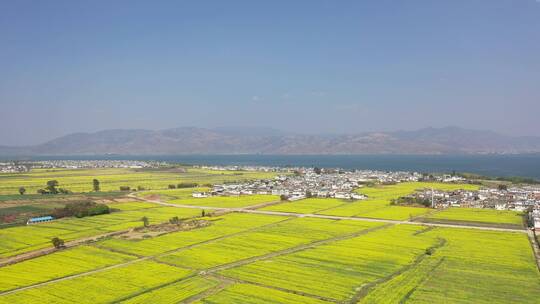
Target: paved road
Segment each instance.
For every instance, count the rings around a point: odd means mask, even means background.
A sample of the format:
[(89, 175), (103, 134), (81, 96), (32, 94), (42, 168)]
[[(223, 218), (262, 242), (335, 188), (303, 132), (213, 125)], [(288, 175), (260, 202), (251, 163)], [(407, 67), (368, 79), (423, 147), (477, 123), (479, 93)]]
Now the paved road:
[(132, 197), (151, 203), (159, 204), (165, 206), (181, 208), (204, 209), (208, 210), (210, 209), (223, 211), (247, 213), (270, 215), (288, 216), (295, 217), (306, 217), (339, 220), (348, 220), (365, 221), (387, 223), (399, 224), (420, 225), (438, 227), (459, 228), (483, 230), (496, 231), (510, 232), (527, 233), (527, 230), (523, 229), (502, 228), (481, 226), (450, 224), (432, 223), (408, 221), (369, 218), (338, 216), (313, 214), (307, 214), (284, 212), (268, 211), (244, 208), (229, 208), (205, 206), (198, 206), (174, 204), (132, 196)]

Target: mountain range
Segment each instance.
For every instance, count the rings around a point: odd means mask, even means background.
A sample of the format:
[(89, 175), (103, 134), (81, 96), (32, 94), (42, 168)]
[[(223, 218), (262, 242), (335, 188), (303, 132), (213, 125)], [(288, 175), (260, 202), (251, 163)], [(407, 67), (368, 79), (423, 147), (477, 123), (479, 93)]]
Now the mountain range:
[(369, 132), (353, 134), (318, 135), (294, 134), (268, 128), (237, 127), (217, 128), (213, 129), (190, 127), (160, 130), (125, 129), (113, 129), (90, 133), (75, 133), (57, 138), (39, 145), (20, 147), (0, 146), (0, 155), (8, 156), (69, 155), (100, 155), (109, 154), (134, 155), (214, 154), (474, 154), (497, 153), (540, 153), (540, 137), (519, 137), (502, 135), (491, 131), (471, 130), (457, 127), (428, 128), (412, 131), (378, 132)]

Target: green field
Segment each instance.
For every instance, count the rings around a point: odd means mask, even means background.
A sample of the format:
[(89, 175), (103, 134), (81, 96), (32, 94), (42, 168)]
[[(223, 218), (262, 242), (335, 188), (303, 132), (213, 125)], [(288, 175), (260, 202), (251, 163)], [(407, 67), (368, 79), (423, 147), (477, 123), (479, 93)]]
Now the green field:
[(200, 210), (168, 207), (161, 207), (158, 205), (148, 206), (147, 204), (135, 203), (120, 203), (112, 205), (121, 209), (124, 204), (129, 210), (93, 217), (88, 217), (79, 219), (75, 218), (68, 218), (39, 224), (0, 229), (0, 257), (6, 257), (42, 248), (51, 247), (51, 239), (54, 237), (59, 237), (67, 241), (128, 229), (142, 225), (141, 219), (144, 215), (149, 219), (150, 223), (158, 223), (165, 222), (172, 217), (177, 216), (181, 218), (186, 218), (195, 217), (200, 215)]
[[(57, 236), (67, 241), (85, 238), (142, 226), (141, 217), (149, 217), (151, 225), (166, 222), (172, 217), (204, 219), (206, 225), (185, 230), (173, 230), (137, 238), (127, 238), (122, 235), (111, 236), (92, 242), (0, 267), (0, 303), (255, 303), (537, 303), (540, 296), (540, 275), (525, 231), (507, 232), (463, 228), (429, 227), (418, 224), (390, 222), (376, 222), (357, 219), (337, 220), (297, 216), (283, 216), (247, 213), (233, 213), (201, 218), (201, 209), (169, 207), (142, 201), (110, 202), (110, 207), (117, 211), (110, 214), (81, 218), (69, 218), (35, 225), (0, 229), (0, 259), (51, 246), (50, 239)], [(472, 186), (442, 184), (407, 183), (398, 185), (359, 189), (370, 199), (354, 202), (331, 199), (309, 199), (272, 205), (261, 209), (302, 214), (311, 213), (349, 215), (361, 217), (408, 219), (410, 214), (424, 214), (432, 209), (389, 205), (392, 199), (412, 192), (419, 188), (432, 186), (447, 190)], [(257, 205), (279, 198), (265, 195), (196, 199), (191, 197), (192, 189), (163, 190), (139, 192), (140, 197), (150, 197), (177, 204), (233, 208)], [(479, 209), (459, 208), (430, 213), (427, 220), (500, 225), (518, 225), (521, 219), (516, 213)]]
[(295, 201), (282, 203), (277, 205), (270, 206), (260, 209), (262, 210), (273, 211), (286, 212), (299, 213), (310, 214), (319, 212), (328, 209), (333, 208), (344, 205), (351, 204), (351, 202), (343, 200), (338, 199), (314, 198), (309, 198), (301, 200)]
[[(108, 303), (112, 302), (133, 303), (175, 303), (188, 299), (197, 299), (201, 303), (320, 303), (343, 302), (376, 303), (459, 303), (463, 302), (486, 303), (533, 303), (540, 295), (540, 274), (535, 264), (529, 243), (524, 233), (497, 232), (468, 229), (426, 227), (419, 225), (400, 225), (359, 221), (318, 219), (234, 213), (208, 219), (213, 223), (203, 228), (177, 232), (140, 240), (108, 239), (89, 245), (70, 249), (0, 268), (0, 298), (0, 303), (34, 303), (41, 300), (50, 303)], [(51, 283), (5, 294), (1, 292), (48, 281)]]
[(168, 203), (184, 205), (199, 206), (205, 206), (223, 208), (235, 208), (253, 206), (265, 203), (274, 202), (280, 200), (279, 196), (269, 195), (243, 195), (239, 196), (218, 196), (203, 198), (186, 198), (171, 200), (167, 200)]
[(415, 207), (395, 206), (391, 205), (391, 201), (400, 197), (408, 195), (419, 189), (430, 188), (446, 191), (461, 189), (472, 190), (477, 190), (479, 186), (466, 184), (433, 183), (421, 182), (408, 182), (394, 185), (358, 188), (357, 192), (366, 195), (367, 199), (354, 202), (333, 208), (318, 212), (320, 214), (340, 216), (349, 216), (386, 219), (399, 220), (404, 220), (426, 214), (431, 211), (429, 208)]
[(482, 224), (499, 224), (502, 226), (515, 227), (519, 228), (523, 226), (523, 216), (521, 212), (509, 211), (505, 210), (501, 211), (490, 209), (466, 208), (448, 208), (441, 211), (433, 213), (425, 218), (425, 221), (447, 223), (459, 223)]
[(7, 174), (5, 173), (0, 174), (0, 195), (6, 194), (18, 194), (19, 187), (25, 187), (28, 194), (35, 194), (37, 190), (43, 188), (49, 180), (57, 180), (62, 188), (66, 188), (74, 192), (88, 192), (92, 191), (92, 182), (94, 178), (100, 180), (101, 191), (118, 191), (121, 186), (128, 186), (135, 190), (138, 186), (148, 189), (167, 189), (168, 185), (175, 185), (186, 182), (191, 183), (196, 183), (200, 185), (220, 183), (230, 181), (252, 180), (256, 179), (273, 178), (277, 173), (266, 172), (246, 171), (216, 171), (193, 168), (188, 168), (186, 172), (181, 172), (170, 170), (113, 169), (35, 169), (28, 173)]

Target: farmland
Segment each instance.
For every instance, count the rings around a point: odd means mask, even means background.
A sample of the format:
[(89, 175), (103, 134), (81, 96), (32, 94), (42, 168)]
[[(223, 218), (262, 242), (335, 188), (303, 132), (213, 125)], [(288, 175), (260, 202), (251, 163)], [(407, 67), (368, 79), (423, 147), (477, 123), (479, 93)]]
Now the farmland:
[(431, 222), (455, 223), (490, 224), (500, 224), (501, 226), (516, 227), (522, 227), (523, 223), (523, 216), (521, 212), (510, 211), (504, 210), (500, 211), (489, 209), (465, 208), (449, 208), (432, 214), (423, 220)]
[[(149, 205), (135, 205), (131, 203), (125, 203), (130, 210), (103, 215), (96, 217), (89, 217), (80, 219), (72, 218), (68, 218), (59, 220), (49, 223), (0, 229), (0, 257), (6, 257), (42, 248), (49, 247), (51, 238), (55, 237), (59, 237), (67, 241), (123, 230), (142, 225), (140, 218), (145, 216), (149, 219), (150, 223), (159, 223), (167, 221), (171, 217), (177, 216), (181, 218), (187, 218), (200, 215), (200, 211), (192, 209), (184, 209), (169, 207), (161, 207), (143, 208)], [(112, 205), (121, 208), (124, 203)]]
[[(118, 302), (127, 303), (175, 303), (188, 299), (197, 299), (202, 303), (266, 303), (270, 301), (282, 303), (323, 303), (341, 301), (353, 301), (361, 303), (421, 303), (437, 297), (435, 303), (443, 301), (452, 302), (471, 301), (482, 304), (484, 298), (493, 303), (532, 303), (540, 294), (540, 277), (526, 236), (522, 233), (484, 231), (468, 229), (425, 227), (421, 225), (398, 225), (368, 222), (234, 213), (208, 219), (213, 223), (203, 228), (169, 233), (160, 236), (138, 240), (126, 240), (119, 237), (110, 238), (88, 245), (70, 249), (0, 268), (0, 288), (11, 292), (0, 294), (0, 303), (32, 303), (42, 298), (49, 303), (89, 302), (98, 303)], [(74, 292), (63, 293), (75, 290), (84, 290), (84, 297)], [(110, 288), (122, 284), (121, 288)], [(32, 288), (16, 290), (28, 286)]]
[(35, 169), (28, 173), (6, 174), (0, 174), (0, 195), (5, 194), (17, 194), (20, 187), (25, 187), (28, 194), (35, 194), (37, 190), (43, 188), (49, 180), (57, 180), (62, 188), (75, 192), (88, 192), (92, 191), (92, 183), (93, 179), (97, 179), (101, 182), (101, 191), (118, 191), (121, 186), (128, 186), (134, 189), (141, 187), (145, 189), (165, 189), (170, 185), (175, 185), (187, 182), (202, 185), (220, 183), (228, 181), (235, 181), (268, 178), (274, 177), (276, 173), (271, 173), (251, 171), (216, 171), (193, 168), (187, 168), (186, 171), (164, 170), (110, 169)]
[[(446, 190), (475, 186), (450, 184), (405, 183), (394, 185), (362, 188), (358, 191), (368, 196), (368, 200), (358, 201), (313, 198), (290, 202), (279, 202), (278, 196), (262, 195), (227, 197), (193, 198), (192, 191), (206, 191), (208, 188), (156, 189), (138, 192), (136, 196), (106, 199), (114, 213), (82, 218), (66, 218), (46, 223), (0, 229), (0, 259), (51, 248), (51, 238), (59, 237), (68, 242), (75, 242), (73, 246), (0, 267), (0, 303), (277, 303), (535, 303), (540, 295), (540, 274), (526, 234), (521, 231), (488, 231), (469, 228), (428, 227), (416, 222), (403, 222), (413, 216), (425, 215), (424, 221), (448, 221), (472, 225), (480, 223), (487, 226), (510, 225), (515, 228), (519, 227), (521, 217), (513, 213), (479, 209), (446, 209), (441, 211), (425, 208), (394, 206), (392, 200), (423, 187), (435, 187)], [(184, 229), (164, 230), (152, 235), (152, 230), (143, 230), (138, 234), (132, 228), (142, 229), (142, 217), (148, 218), (150, 227), (161, 227), (175, 216), (181, 223), (198, 222), (205, 224)], [(202, 217), (200, 208), (210, 211), (214, 208), (232, 208), (223, 214)], [(315, 218), (312, 214), (323, 214), (352, 216), (341, 219)], [(383, 222), (369, 221), (364, 218), (397, 219)], [(288, 212), (286, 215), (275, 215), (272, 211)], [(174, 206), (160, 206), (158, 200)], [(241, 209), (248, 206), (255, 210)], [(79, 242), (91, 238), (91, 242)]]
[(401, 183), (394, 185), (361, 188), (356, 191), (367, 196), (367, 200), (358, 201), (317, 212), (321, 214), (341, 216), (350, 216), (387, 219), (396, 220), (405, 220), (414, 217), (427, 214), (430, 210), (426, 208), (409, 207), (401, 206), (395, 206), (391, 205), (392, 200), (413, 193), (415, 190), (425, 188), (432, 188), (445, 191), (458, 190), (456, 189), (475, 190), (479, 188), (476, 185), (462, 184), (428, 183), (424, 182), (411, 182), (407, 183)]

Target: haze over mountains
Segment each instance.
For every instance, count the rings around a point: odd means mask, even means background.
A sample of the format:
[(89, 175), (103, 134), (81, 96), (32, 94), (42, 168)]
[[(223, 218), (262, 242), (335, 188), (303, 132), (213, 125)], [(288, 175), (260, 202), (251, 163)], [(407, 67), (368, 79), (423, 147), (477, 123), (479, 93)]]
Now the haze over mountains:
[(22, 147), (0, 147), (0, 154), (6, 156), (69, 155), (97, 155), (110, 154), (133, 155), (194, 154), (471, 154), (494, 153), (540, 153), (540, 137), (516, 137), (502, 135), (494, 132), (463, 129), (458, 127), (428, 128), (412, 131), (380, 132), (370, 132), (355, 134), (333, 135), (316, 135), (292, 134), (269, 128), (250, 128), (232, 127), (211, 129), (190, 127), (161, 130), (145, 130), (141, 129), (125, 130), (106, 130), (93, 133), (75, 133), (55, 139), (39, 145)]

